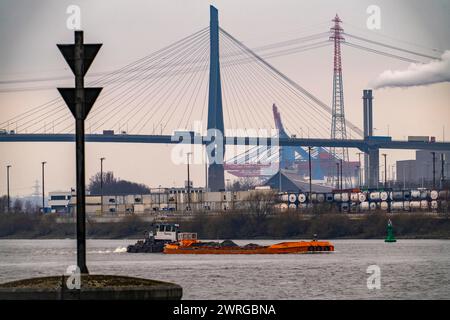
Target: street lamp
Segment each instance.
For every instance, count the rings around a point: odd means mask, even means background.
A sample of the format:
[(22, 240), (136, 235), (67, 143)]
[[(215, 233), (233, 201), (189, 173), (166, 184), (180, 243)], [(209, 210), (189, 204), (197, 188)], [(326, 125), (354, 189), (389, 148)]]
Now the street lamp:
[(311, 199), (312, 191), (312, 172), (311, 155), (311, 151), (312, 147), (310, 146), (308, 146), (308, 151), (309, 169), (309, 200)]
[(6, 166), (7, 170), (7, 211), (9, 214), (10, 210), (10, 177), (9, 172), (11, 167), (13, 167), (10, 165), (8, 165)]
[(336, 173), (337, 187), (335, 188), (339, 189), (340, 185), (339, 184), (339, 162), (336, 162), (336, 166), (337, 168)]
[(44, 214), (45, 206), (45, 166), (46, 162), (44, 160), (42, 163), (41, 161), (42, 167), (42, 211)]
[(101, 213), (103, 213), (103, 162), (106, 158), (105, 157), (101, 157), (100, 160), (100, 174), (101, 172), (100, 179), (100, 186), (101, 204)]
[(384, 153), (382, 155), (384, 158), (384, 188), (387, 188), (387, 168), (386, 159), (387, 155), (388, 154)]
[(432, 172), (433, 176), (433, 189), (435, 189), (435, 166), (436, 154), (433, 150), (433, 152), (431, 152), (432, 156), (432, 158), (433, 164), (432, 162), (433, 168), (432, 166), (433, 170)]
[(193, 152), (189, 152), (185, 155), (187, 155), (187, 181), (188, 187), (187, 185), (188, 199), (188, 205), (187, 210), (190, 211), (191, 209), (191, 202), (190, 185), (190, 178), (189, 161), (189, 157), (192, 153)]
[(361, 166), (361, 155), (365, 154), (363, 152), (359, 152), (357, 153), (358, 157), (358, 175), (359, 185), (360, 189), (362, 185)]

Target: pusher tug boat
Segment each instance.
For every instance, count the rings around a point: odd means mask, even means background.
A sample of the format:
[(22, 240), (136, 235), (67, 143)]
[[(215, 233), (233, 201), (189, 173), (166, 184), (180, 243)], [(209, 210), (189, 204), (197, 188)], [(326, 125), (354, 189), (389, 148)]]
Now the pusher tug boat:
[(126, 248), (128, 253), (162, 253), (166, 243), (177, 242), (177, 235), (179, 231), (179, 225), (170, 223), (160, 223), (155, 225), (153, 224), (151, 225), (152, 229), (150, 231), (146, 231), (144, 240), (138, 240), (134, 245), (130, 245)]
[(197, 239), (197, 233), (178, 233), (178, 242), (174, 242), (165, 244), (163, 253), (168, 254), (283, 254), (306, 253), (329, 253), (334, 251), (334, 245), (327, 241), (319, 241), (315, 240), (309, 241), (305, 241), (283, 242), (267, 246), (263, 246), (251, 243), (244, 246), (239, 246), (230, 240), (226, 240), (220, 243), (218, 242), (202, 242)]

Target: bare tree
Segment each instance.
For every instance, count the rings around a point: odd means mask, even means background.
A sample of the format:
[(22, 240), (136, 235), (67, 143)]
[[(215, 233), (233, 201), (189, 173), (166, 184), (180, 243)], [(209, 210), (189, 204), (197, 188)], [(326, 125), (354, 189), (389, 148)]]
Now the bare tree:
[[(134, 194), (146, 194), (150, 193), (149, 187), (145, 185), (125, 180), (121, 180), (120, 178), (115, 178), (113, 172), (109, 171), (103, 173), (103, 194), (111, 195)], [(90, 178), (90, 182), (88, 188), (91, 194), (101, 194), (101, 175), (102, 174), (98, 173)]]
[(257, 186), (258, 186), (259, 182), (257, 178), (249, 177), (242, 177), (232, 183), (230, 187), (229, 186), (230, 191), (245, 191), (253, 189)]
[(18, 213), (23, 211), (23, 204), (22, 200), (21, 200), (17, 198), (14, 201), (12, 208), (14, 212)]
[(276, 198), (276, 193), (271, 190), (266, 190), (262, 191), (254, 192), (247, 197), (246, 202), (248, 206), (249, 212), (254, 215), (258, 218), (264, 218), (268, 215), (272, 214), (274, 211), (274, 206)]

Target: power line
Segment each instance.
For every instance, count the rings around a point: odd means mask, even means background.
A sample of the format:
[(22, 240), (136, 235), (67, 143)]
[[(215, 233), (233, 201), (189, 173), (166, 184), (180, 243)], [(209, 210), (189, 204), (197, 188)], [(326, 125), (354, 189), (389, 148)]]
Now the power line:
[(439, 57), (432, 56), (425, 54), (405, 49), (399, 47), (393, 46), (376, 41), (370, 40), (365, 38), (350, 34), (346, 33), (344, 33), (345, 36), (353, 38), (359, 40), (369, 43), (374, 44), (385, 47), (391, 49), (414, 55), (423, 57), (431, 59), (439, 59)]

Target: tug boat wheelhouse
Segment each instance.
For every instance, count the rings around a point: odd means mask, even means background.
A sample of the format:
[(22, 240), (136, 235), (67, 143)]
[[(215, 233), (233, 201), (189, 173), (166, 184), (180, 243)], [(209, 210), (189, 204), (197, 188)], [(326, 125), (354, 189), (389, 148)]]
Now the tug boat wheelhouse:
[(137, 241), (134, 245), (129, 245), (127, 248), (127, 252), (132, 253), (159, 253), (163, 252), (164, 246), (165, 244), (177, 241), (177, 237), (179, 230), (179, 224), (169, 224), (157, 224), (153, 226), (153, 230), (145, 233), (145, 239)]

